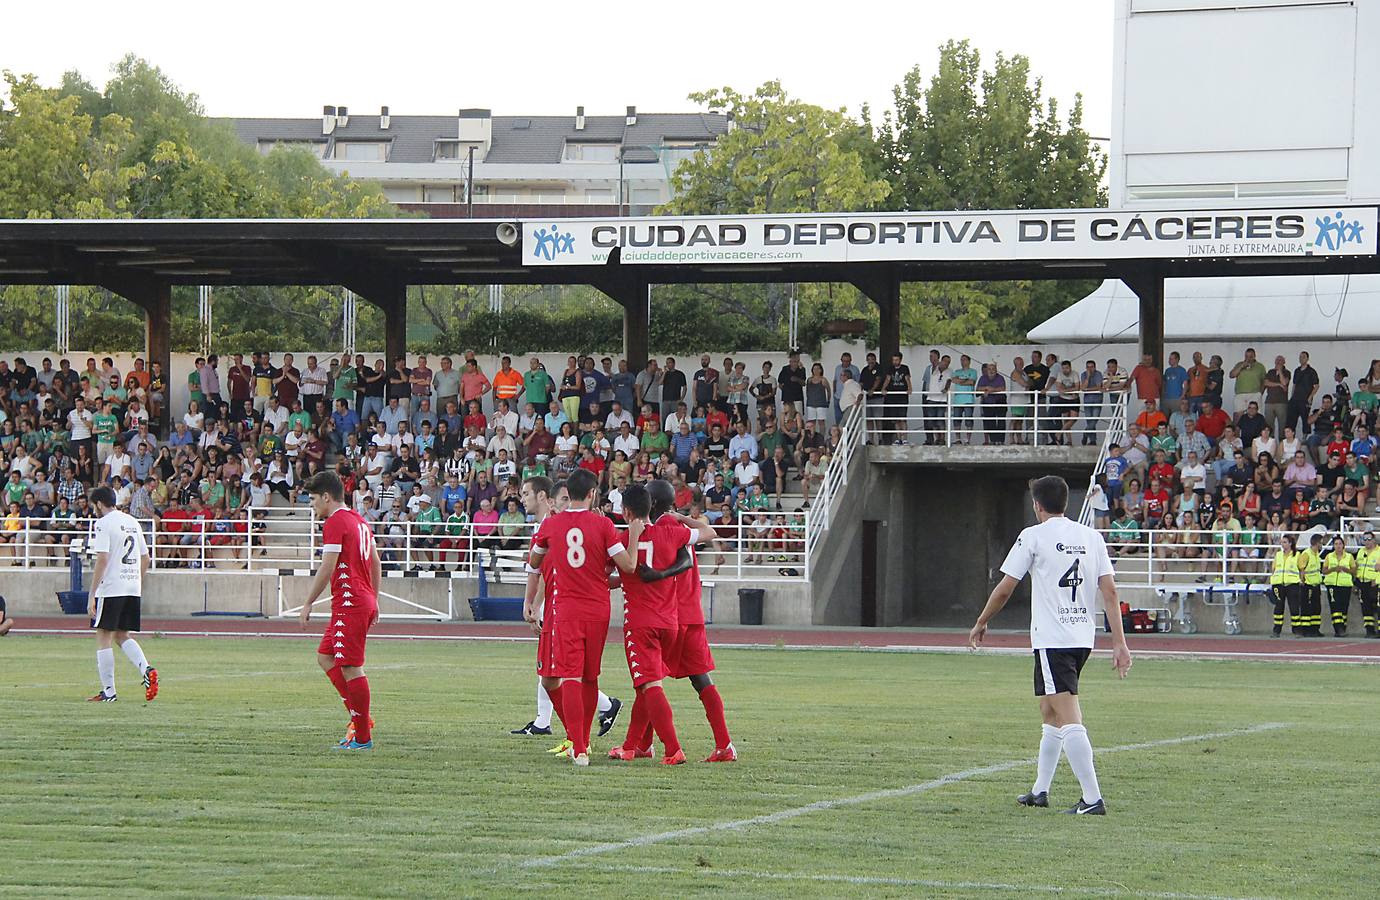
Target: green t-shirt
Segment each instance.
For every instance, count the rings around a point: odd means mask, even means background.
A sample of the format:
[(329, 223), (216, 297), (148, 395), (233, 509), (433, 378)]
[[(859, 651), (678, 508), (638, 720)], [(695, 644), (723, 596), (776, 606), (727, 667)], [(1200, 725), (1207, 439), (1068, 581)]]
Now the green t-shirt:
[(7, 502), (22, 503), (27, 488), (22, 480), (18, 482), (8, 481), (5, 484), (5, 493)]
[(332, 400), (344, 399), (353, 403), (355, 397), (353, 383), (356, 377), (355, 367), (351, 366), (339, 370), (336, 377), (332, 394)]
[(650, 453), (657, 453), (669, 449), (669, 439), (665, 432), (661, 431), (654, 433), (646, 432), (642, 435), (641, 442), (641, 448)]
[(187, 382), (190, 394), (190, 400), (197, 402), (199, 404), (203, 403), (205, 398), (201, 388), (199, 372), (194, 368), (188, 375)]
[(1257, 360), (1254, 364), (1244, 367), (1239, 371), (1235, 383), (1235, 392), (1239, 394), (1260, 393), (1263, 389), (1263, 382), (1267, 372), (1263, 364)]
[(1139, 526), (1135, 519), (1128, 517), (1126, 519), (1118, 521), (1114, 521), (1111, 526), (1111, 532), (1113, 539), (1123, 541), (1133, 541), (1138, 538), (1139, 530)]
[(535, 403), (537, 410), (542, 410), (547, 402), (547, 393), (552, 384), (552, 380), (545, 370), (529, 371), (524, 374), (524, 394), (526, 402)]
[(61, 448), (65, 451), (68, 449), (70, 441), (70, 431), (61, 427), (52, 430), (49, 435), (49, 441), (50, 447), (54, 449)]
[(1178, 448), (1178, 444), (1176, 438), (1170, 434), (1158, 435), (1151, 438), (1150, 445), (1152, 458), (1155, 450), (1164, 450), (1168, 461), (1173, 462), (1176, 456)]
[(779, 431), (763, 432), (758, 439), (764, 459), (769, 460), (773, 458), (775, 450), (779, 447), (784, 446), (784, 441), (781, 432)]
[(114, 437), (118, 429), (118, 421), (113, 414), (102, 413), (96, 414), (93, 418), (93, 432), (96, 436), (99, 443), (113, 443)]
[(526, 518), (524, 514), (520, 512), (505, 512), (499, 516), (500, 532), (505, 536), (511, 537), (519, 533), (522, 526), (526, 524)]
[(467, 519), (462, 513), (453, 513), (445, 519), (445, 530), (447, 535), (451, 537), (459, 537), (463, 532)]
[(440, 512), (434, 506), (426, 505), (416, 514), (415, 521), (417, 529), (420, 533), (428, 535), (432, 534), (436, 527), (442, 520)]
[(1351, 401), (1351, 405), (1356, 408), (1371, 412), (1375, 410), (1377, 405), (1377, 395), (1369, 390), (1359, 390), (1352, 395)]
[(978, 375), (976, 370), (970, 367), (957, 370), (952, 374), (954, 379), (962, 378), (971, 379), (973, 383), (965, 385), (959, 384), (955, 381), (952, 386), (953, 404), (958, 405), (972, 405), (975, 401), (975, 388)]
[(306, 410), (299, 412), (295, 412), (290, 415), (287, 421), (287, 430), (293, 431), (298, 423), (302, 424), (304, 434), (310, 430), (312, 426), (311, 416)]
[(273, 433), (262, 436), (259, 443), (259, 452), (262, 457), (271, 457), (276, 450), (284, 446), (282, 438)]
[(42, 447), (45, 442), (45, 432), (40, 430), (35, 430), (31, 429), (23, 434), (21, 441), (26, 450), (32, 453)]
[(547, 469), (544, 463), (540, 463), (536, 465), (523, 465), (521, 476), (523, 481), (533, 477), (543, 476), (547, 476)]

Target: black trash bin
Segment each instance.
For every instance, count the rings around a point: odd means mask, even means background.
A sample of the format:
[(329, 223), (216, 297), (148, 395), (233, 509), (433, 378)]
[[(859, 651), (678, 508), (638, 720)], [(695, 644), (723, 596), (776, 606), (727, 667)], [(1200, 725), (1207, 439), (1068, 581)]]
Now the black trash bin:
[(740, 625), (755, 625), (759, 626), (763, 624), (763, 612), (765, 591), (761, 589), (749, 589), (745, 588), (738, 590), (740, 613)]

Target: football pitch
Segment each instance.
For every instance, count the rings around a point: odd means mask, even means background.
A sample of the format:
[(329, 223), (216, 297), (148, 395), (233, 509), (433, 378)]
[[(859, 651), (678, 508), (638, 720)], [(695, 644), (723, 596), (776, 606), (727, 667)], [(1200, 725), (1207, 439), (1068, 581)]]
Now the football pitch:
[[(164, 685), (156, 702), (145, 705), (134, 669), (117, 653), (118, 704), (84, 703), (96, 687), (92, 639), (12, 635), (0, 643), (0, 895), (508, 896), (524, 890), (643, 896), (791, 896), (1373, 897), (1380, 872), (1375, 668), (1369, 666), (1139, 659), (1128, 682), (1116, 682), (1106, 658), (1094, 657), (1084, 675), (1084, 708), (1110, 816), (1096, 819), (1016, 807), (1014, 796), (1029, 788), (1039, 733), (1029, 657), (815, 650), (720, 650), (718, 678), (741, 763), (675, 767), (607, 761), (603, 755), (627, 721), (596, 743), (592, 766), (581, 771), (545, 753), (555, 740), (508, 735), (532, 714), (534, 681), (530, 643), (379, 640), (369, 645), (376, 751), (347, 757), (331, 751), (346, 719), (306, 640), (143, 638)], [(688, 683), (668, 687), (687, 754), (699, 760), (713, 748), (709, 730)], [(623, 659), (611, 645), (605, 654), (605, 689), (631, 701)], [(1077, 802), (1078, 784), (1062, 760), (1051, 794), (1052, 808)]]

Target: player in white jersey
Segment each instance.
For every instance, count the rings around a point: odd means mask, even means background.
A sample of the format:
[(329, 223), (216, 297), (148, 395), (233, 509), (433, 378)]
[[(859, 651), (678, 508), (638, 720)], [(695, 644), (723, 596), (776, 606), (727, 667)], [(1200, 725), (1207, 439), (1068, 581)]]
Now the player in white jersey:
[(1037, 524), (1023, 530), (1001, 567), (1002, 576), (970, 632), (970, 648), (976, 650), (985, 637), (989, 621), (1005, 606), (1021, 579), (1031, 574), (1031, 643), (1035, 657), (1034, 684), (1044, 722), (1037, 763), (1037, 778), (1031, 791), (1017, 798), (1022, 806), (1048, 807), (1048, 792), (1062, 750), (1082, 787), (1081, 799), (1067, 813), (1101, 815), (1107, 814), (1096, 776), (1090, 739), (1083, 725), (1078, 697), (1078, 678), (1095, 642), (1097, 614), (1095, 599), (1100, 592), (1112, 636), (1112, 667), (1124, 679), (1132, 664), (1124, 633), (1111, 562), (1102, 535), (1065, 517), (1069, 491), (1067, 483), (1059, 476), (1045, 476), (1030, 484)]
[(128, 633), (140, 631), (140, 608), (143, 580), (150, 561), (149, 551), (142, 528), (137, 520), (116, 508), (116, 499), (113, 489), (103, 486), (92, 491), (89, 499), (99, 516), (92, 529), (92, 548), (96, 555), (88, 610), (97, 640), (97, 667), (102, 690), (88, 699), (92, 702), (112, 702), (117, 701), (113, 645), (118, 644), (127, 657), (141, 672), (146, 702), (156, 698), (159, 687), (157, 670), (148, 663), (140, 646)]
[[(554, 484), (544, 476), (535, 476), (524, 480), (520, 494), (524, 509), (534, 516), (538, 525), (548, 514), (565, 511), (569, 498), (564, 481)], [(552, 734), (551, 722), (555, 706), (538, 676), (536, 692), (536, 717), (524, 726), (509, 732), (514, 735), (529, 735), (548, 736)], [(598, 735), (602, 737), (612, 729), (621, 710), (622, 702), (599, 691), (597, 697)], [(559, 753), (564, 752), (567, 742), (563, 741), (548, 752)], [(529, 579), (540, 579), (540, 571), (528, 573)]]

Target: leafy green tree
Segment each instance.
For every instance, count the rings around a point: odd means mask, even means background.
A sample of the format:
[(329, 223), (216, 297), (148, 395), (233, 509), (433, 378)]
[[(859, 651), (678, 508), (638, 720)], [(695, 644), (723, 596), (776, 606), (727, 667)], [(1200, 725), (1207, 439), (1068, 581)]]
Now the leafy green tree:
[[(1067, 118), (1061, 119), (1055, 98), (1044, 99), (1041, 79), (1033, 77), (1026, 57), (996, 55), (991, 70), (983, 70), (979, 52), (964, 41), (943, 44), (936, 72), (925, 85), (919, 67), (912, 68), (894, 90), (895, 114), (886, 113), (877, 134), (876, 152), (892, 188), (890, 203), (896, 208), (921, 210), (1040, 209), (1106, 206), (1106, 157), (1082, 127), (1082, 95), (1076, 95)], [(1097, 283), (1087, 280), (1062, 282), (1006, 282), (914, 284), (904, 287), (903, 340), (919, 342), (1003, 342), (1023, 340), (1027, 330), (1088, 293)]]

